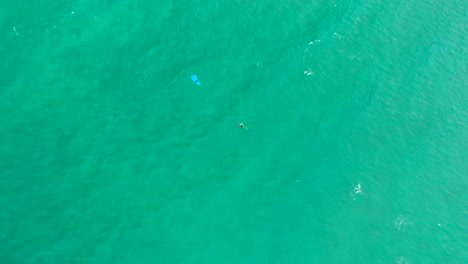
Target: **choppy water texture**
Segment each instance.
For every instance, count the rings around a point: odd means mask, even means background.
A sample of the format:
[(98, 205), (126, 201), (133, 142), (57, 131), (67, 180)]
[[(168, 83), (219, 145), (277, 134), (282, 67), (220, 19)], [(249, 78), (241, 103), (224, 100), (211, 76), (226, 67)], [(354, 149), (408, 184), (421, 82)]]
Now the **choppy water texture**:
[[(337, 1), (300, 0), (234, 1), (89, 1), (19, 1), (7, 0), (0, 3), (0, 182), (0, 263), (256, 263), (397, 263), (467, 263), (468, 90), (466, 86), (466, 2), (459, 0)], [(189, 77), (196, 73), (203, 85), (195, 85)], [(236, 127), (242, 121), (249, 129)]]

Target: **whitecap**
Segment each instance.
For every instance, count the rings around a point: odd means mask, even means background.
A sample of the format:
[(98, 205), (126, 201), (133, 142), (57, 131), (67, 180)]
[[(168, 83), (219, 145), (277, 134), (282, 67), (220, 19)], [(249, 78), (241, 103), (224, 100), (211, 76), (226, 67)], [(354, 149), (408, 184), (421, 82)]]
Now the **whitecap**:
[(360, 183), (359, 183), (355, 186), (354, 187), (350, 194), (353, 200), (356, 200), (356, 195), (363, 195), (362, 187)]

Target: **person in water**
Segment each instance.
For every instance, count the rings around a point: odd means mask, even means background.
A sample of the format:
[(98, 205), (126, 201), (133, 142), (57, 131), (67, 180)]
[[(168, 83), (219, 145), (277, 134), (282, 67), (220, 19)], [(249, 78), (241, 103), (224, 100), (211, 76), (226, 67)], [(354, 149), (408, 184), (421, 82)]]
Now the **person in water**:
[(243, 128), (245, 125), (242, 123), (241, 122), (238, 126), (239, 128)]

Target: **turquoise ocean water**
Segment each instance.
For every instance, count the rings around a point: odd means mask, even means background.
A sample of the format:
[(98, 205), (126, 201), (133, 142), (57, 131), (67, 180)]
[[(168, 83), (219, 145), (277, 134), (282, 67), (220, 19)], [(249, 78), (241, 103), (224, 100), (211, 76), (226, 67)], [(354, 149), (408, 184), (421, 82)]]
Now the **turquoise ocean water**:
[[(466, 1), (361, 0), (172, 1), (4, 0), (0, 7), (0, 263), (170, 263), (269, 263), (393, 263), (397, 264), (468, 263), (468, 151), (467, 26)], [(189, 78), (196, 73), (203, 86), (196, 86)], [(236, 127), (241, 121), (247, 128)]]

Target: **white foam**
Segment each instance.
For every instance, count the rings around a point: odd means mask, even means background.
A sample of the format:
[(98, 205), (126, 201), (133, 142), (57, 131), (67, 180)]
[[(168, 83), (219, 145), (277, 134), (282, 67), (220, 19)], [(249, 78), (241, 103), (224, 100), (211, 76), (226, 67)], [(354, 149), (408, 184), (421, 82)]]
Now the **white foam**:
[(353, 190), (350, 194), (353, 200), (356, 200), (356, 195), (363, 195), (363, 192), (362, 187), (360, 183), (359, 183), (355, 186), (354, 186)]
[(320, 38), (319, 40), (312, 41), (308, 43), (310, 45), (321, 42)]

